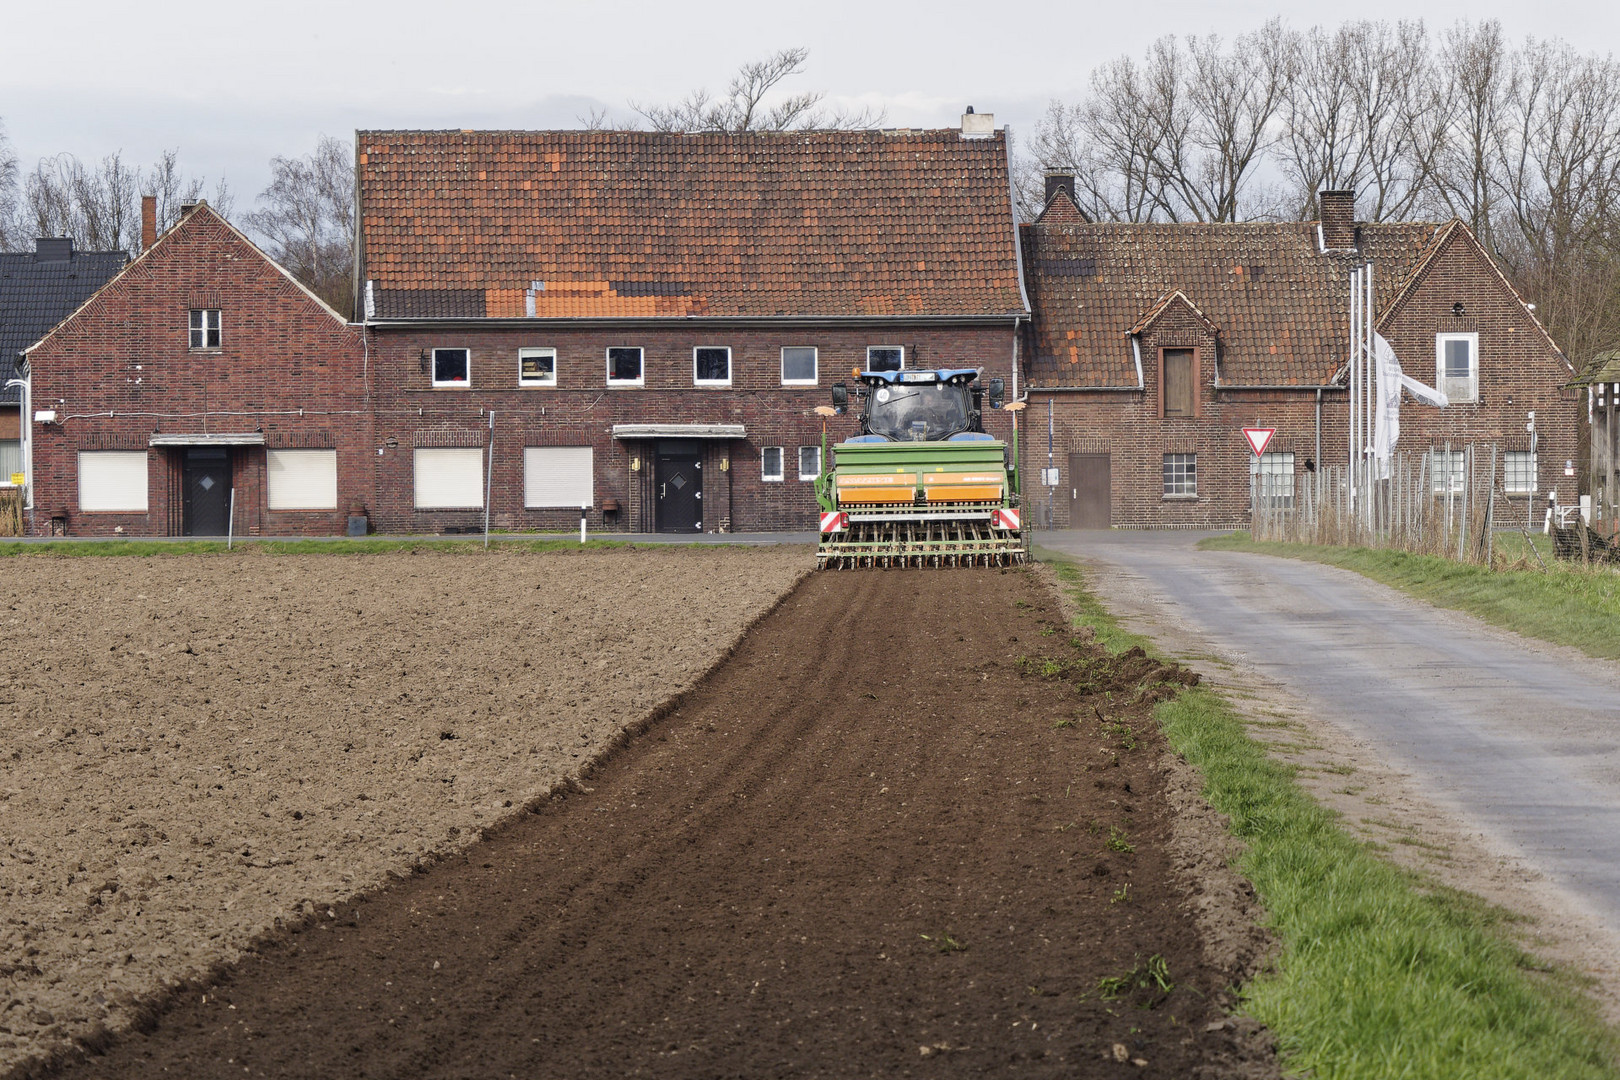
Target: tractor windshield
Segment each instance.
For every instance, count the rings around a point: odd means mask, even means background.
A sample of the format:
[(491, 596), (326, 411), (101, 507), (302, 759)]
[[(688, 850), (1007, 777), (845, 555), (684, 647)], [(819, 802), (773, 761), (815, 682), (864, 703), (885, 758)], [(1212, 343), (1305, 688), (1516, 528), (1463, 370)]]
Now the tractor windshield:
[(900, 384), (876, 387), (869, 399), (866, 428), (869, 434), (879, 435), (895, 441), (942, 441), (954, 434), (970, 430), (972, 421), (971, 396), (967, 386), (944, 383)]

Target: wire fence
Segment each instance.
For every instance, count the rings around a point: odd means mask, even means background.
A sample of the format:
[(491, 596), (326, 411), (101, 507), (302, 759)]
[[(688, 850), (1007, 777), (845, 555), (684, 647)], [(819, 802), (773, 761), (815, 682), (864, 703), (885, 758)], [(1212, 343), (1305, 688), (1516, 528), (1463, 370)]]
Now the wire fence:
[(1509, 528), (1529, 533), (1534, 472), (1521, 470), (1517, 458), (1510, 462), (1495, 445), (1466, 444), (1455, 448), (1449, 444), (1426, 451), (1393, 454), (1385, 471), (1369, 462), (1354, 470), (1344, 466), (1325, 467), (1301, 477), (1256, 475), (1251, 534), (1256, 538), (1322, 545), (1372, 547), (1443, 556), (1464, 562), (1492, 565), (1496, 530)]

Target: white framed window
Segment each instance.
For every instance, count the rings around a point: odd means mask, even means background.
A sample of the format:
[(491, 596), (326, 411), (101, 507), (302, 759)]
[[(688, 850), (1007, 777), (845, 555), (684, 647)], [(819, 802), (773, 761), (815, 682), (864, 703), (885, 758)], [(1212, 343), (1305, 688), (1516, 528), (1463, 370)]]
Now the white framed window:
[(898, 371), (904, 369), (904, 346), (868, 346), (867, 351), (867, 371)]
[(1163, 496), (1173, 498), (1197, 497), (1196, 453), (1163, 454)]
[(518, 386), (523, 387), (555, 387), (557, 383), (556, 362), (556, 348), (519, 348), (518, 353)]
[(772, 482), (779, 482), (784, 480), (784, 448), (779, 446), (762, 447), (761, 458), (761, 477), (763, 481)]
[(1433, 449), (1428, 454), (1432, 493), (1436, 495), (1456, 494), (1463, 491), (1465, 476), (1465, 455), (1463, 450), (1455, 450)]
[(531, 509), (564, 507), (574, 509), (594, 505), (593, 449), (589, 446), (579, 447), (526, 447), (524, 451), (524, 507)]
[(189, 348), (194, 349), (206, 349), (219, 348), (221, 344), (221, 309), (191, 309), (189, 321)]
[(639, 347), (610, 347), (606, 350), (607, 374), (607, 386), (644, 386), (643, 350)]
[(818, 374), (818, 352), (816, 347), (794, 346), (781, 348), (781, 381), (783, 385), (817, 385), (819, 381)]
[(1444, 333), (1436, 335), (1437, 365), (1437, 388), (1447, 395), (1451, 402), (1473, 402), (1478, 400), (1478, 333)]
[(337, 510), (337, 452), (331, 449), (281, 450), (270, 449), (266, 451), (267, 471), (267, 500), (269, 510)]
[(821, 448), (817, 446), (800, 446), (798, 450), (798, 476), (801, 481), (813, 480), (819, 477), (821, 473)]
[(79, 487), (79, 509), (88, 512), (146, 512), (148, 508), (148, 455), (146, 451), (81, 451), (78, 455)]
[(1294, 507), (1295, 484), (1295, 465), (1293, 452), (1272, 452), (1261, 455), (1257, 461), (1251, 453), (1251, 463), (1256, 469), (1250, 473), (1254, 481), (1251, 497), (1258, 506), (1263, 502), (1275, 509), (1290, 509)]
[(432, 352), (432, 386), (437, 387), (453, 387), (466, 388), (470, 386), (470, 350), (463, 348), (435, 348)]
[(1533, 495), (1537, 487), (1537, 470), (1536, 455), (1529, 451), (1508, 451), (1504, 453), (1503, 474), (1503, 482), (1504, 492), (1511, 495)]
[(693, 348), (694, 384), (700, 386), (729, 386), (731, 382), (731, 349), (727, 347), (704, 346)]
[(481, 509), (484, 504), (483, 472), (484, 452), (483, 448), (417, 448), (414, 452), (414, 504), (417, 509)]

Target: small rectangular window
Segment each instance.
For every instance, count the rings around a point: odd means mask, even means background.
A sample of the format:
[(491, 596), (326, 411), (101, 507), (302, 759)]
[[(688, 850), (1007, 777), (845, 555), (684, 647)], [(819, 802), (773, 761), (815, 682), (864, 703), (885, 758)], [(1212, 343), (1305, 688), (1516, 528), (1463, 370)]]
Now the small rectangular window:
[(816, 479), (821, 473), (821, 448), (817, 446), (800, 446), (799, 451), (799, 479), (803, 481)]
[(1512, 495), (1532, 495), (1536, 492), (1537, 482), (1536, 454), (1528, 451), (1509, 451), (1504, 454), (1503, 486), (1505, 493)]
[(1436, 335), (1438, 389), (1445, 393), (1452, 403), (1478, 401), (1478, 333), (1453, 333)]
[(730, 347), (696, 347), (694, 351), (694, 384), (699, 385), (721, 386), (731, 384), (730, 354)]
[(781, 351), (781, 382), (785, 385), (818, 385), (818, 353), (816, 347), (783, 347)]
[(1162, 415), (1166, 418), (1190, 418), (1196, 415), (1196, 396), (1194, 364), (1194, 349), (1176, 348), (1163, 350)]
[(1465, 456), (1462, 450), (1431, 450), (1428, 457), (1432, 492), (1436, 495), (1458, 494), (1464, 490), (1465, 470)]
[(899, 371), (904, 369), (904, 346), (869, 346), (867, 350), (867, 370), (874, 371)]
[(607, 382), (609, 386), (644, 386), (643, 350), (639, 347), (609, 347), (607, 351)]
[(1255, 481), (1251, 496), (1258, 505), (1265, 504), (1274, 509), (1291, 509), (1294, 505), (1294, 454), (1290, 452), (1272, 452), (1260, 456), (1257, 463), (1251, 453), (1251, 462), (1257, 469), (1252, 475)]
[(784, 448), (779, 446), (762, 448), (761, 467), (761, 478), (765, 481), (782, 481), (784, 477)]
[(458, 387), (467, 388), (470, 384), (470, 354), (467, 348), (435, 348), (432, 355), (432, 385), (436, 387)]
[(553, 387), (557, 386), (556, 371), (556, 350), (552, 348), (520, 348), (518, 352), (518, 382), (520, 386), (543, 387)]
[(1165, 497), (1195, 497), (1197, 493), (1196, 470), (1196, 454), (1190, 453), (1163, 454), (1163, 493)]
[(190, 309), (190, 327), (189, 340), (190, 348), (195, 349), (219, 348), (221, 344), (221, 309)]

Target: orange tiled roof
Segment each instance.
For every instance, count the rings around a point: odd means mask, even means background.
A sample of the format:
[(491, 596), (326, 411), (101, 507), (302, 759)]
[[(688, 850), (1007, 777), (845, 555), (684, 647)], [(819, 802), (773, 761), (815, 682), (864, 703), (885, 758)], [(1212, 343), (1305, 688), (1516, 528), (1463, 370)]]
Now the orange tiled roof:
[[(1177, 291), (1216, 330), (1221, 381), (1239, 385), (1325, 385), (1344, 362), (1348, 347), (1349, 270), (1358, 259), (1319, 251), (1315, 222), (1211, 224), (1046, 223), (1023, 228), (1026, 275), (1034, 319), (1035, 351), (1028, 368), (1034, 386), (1132, 386), (1137, 381), (1129, 334), (1141, 331)], [(1375, 299), (1380, 311), (1397, 292), (1440, 225), (1429, 223), (1358, 225), (1362, 256), (1374, 261)]]
[(1001, 315), (1022, 311), (1004, 136), (970, 140), (951, 130), (672, 134), (643, 132), (359, 132), (357, 146), (364, 278), (371, 280), (376, 317), (534, 317)]

